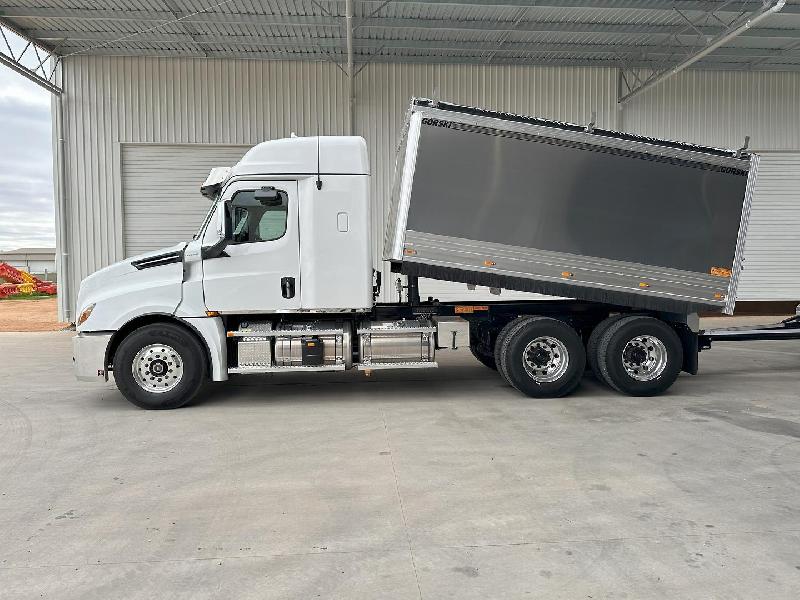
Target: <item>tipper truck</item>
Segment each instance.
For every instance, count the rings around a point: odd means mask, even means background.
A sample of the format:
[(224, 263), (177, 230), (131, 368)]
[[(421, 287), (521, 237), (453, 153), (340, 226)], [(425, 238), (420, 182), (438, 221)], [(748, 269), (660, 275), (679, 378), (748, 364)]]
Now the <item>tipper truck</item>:
[[(361, 137), (295, 137), (258, 143), (233, 167), (214, 168), (200, 190), (213, 204), (194, 239), (113, 264), (85, 278), (79, 290), (74, 355), (76, 374), (80, 380), (107, 381), (111, 372), (123, 396), (138, 406), (151, 409), (179, 408), (193, 398), (205, 381), (261, 373), (434, 368), (437, 352), (467, 344), (475, 357), (527, 397), (560, 397), (575, 390), (588, 367), (603, 382), (623, 394), (650, 396), (666, 391), (682, 371), (697, 373), (699, 352), (711, 342), (699, 329), (698, 312), (733, 313), (759, 156), (744, 149), (731, 151), (415, 98), (410, 106), (398, 151), (390, 207), (383, 236), (384, 254), (400, 295), (396, 301), (381, 302), (382, 272), (373, 259), (378, 232), (374, 231), (366, 143)], [(419, 296), (419, 277), (463, 283), (465, 300), (449, 302)], [(468, 286), (542, 293), (551, 299), (468, 301)]]

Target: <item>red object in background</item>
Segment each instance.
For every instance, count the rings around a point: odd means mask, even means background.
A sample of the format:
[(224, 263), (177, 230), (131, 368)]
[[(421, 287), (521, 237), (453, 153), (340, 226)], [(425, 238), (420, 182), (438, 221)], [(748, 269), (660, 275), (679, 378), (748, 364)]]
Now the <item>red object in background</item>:
[(9, 296), (13, 294), (18, 294), (18, 289), (16, 284), (6, 283), (0, 283), (0, 298), (4, 298)]
[(8, 283), (0, 283), (0, 298), (4, 298), (16, 294), (23, 294), (35, 292), (43, 294), (55, 295), (57, 291), (57, 287), (55, 283), (42, 280), (37, 277), (26, 272), (15, 268), (5, 262), (0, 262), (0, 280), (4, 280)]

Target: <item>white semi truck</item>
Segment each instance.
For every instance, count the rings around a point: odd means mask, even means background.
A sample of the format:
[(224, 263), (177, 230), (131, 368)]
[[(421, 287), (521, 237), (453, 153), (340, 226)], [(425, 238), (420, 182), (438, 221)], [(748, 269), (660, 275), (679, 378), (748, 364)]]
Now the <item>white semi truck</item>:
[[(415, 98), (411, 104), (398, 153), (394, 189), (384, 237), (384, 255), (398, 279), (399, 301), (380, 303), (381, 276), (373, 261), (374, 236), (366, 144), (361, 137), (296, 137), (257, 144), (234, 167), (214, 169), (200, 191), (213, 202), (207, 217), (192, 240), (116, 263), (87, 277), (80, 286), (74, 353), (76, 373), (80, 380), (107, 381), (110, 372), (124, 396), (143, 409), (177, 408), (192, 399), (205, 381), (257, 373), (436, 368), (436, 353), (460, 343), (522, 393), (534, 397), (559, 397), (574, 391), (588, 366), (612, 388), (631, 395), (655, 395), (669, 388), (681, 371), (698, 372), (698, 352), (710, 342), (699, 330), (698, 311), (733, 313), (758, 156), (747, 152), (715, 149)], [(466, 287), (480, 285), (570, 298), (524, 301), (443, 302), (419, 298), (419, 277), (461, 282)], [(455, 316), (468, 322), (469, 342), (456, 340), (451, 325)]]

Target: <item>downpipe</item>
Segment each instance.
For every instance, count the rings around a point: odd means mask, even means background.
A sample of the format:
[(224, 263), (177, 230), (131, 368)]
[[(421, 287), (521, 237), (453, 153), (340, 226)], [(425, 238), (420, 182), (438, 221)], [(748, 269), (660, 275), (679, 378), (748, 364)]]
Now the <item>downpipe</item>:
[(66, 159), (65, 149), (66, 143), (64, 129), (64, 111), (62, 94), (55, 94), (55, 134), (56, 142), (55, 147), (56, 157), (56, 195), (58, 226), (58, 233), (57, 246), (59, 257), (57, 265), (58, 275), (58, 289), (57, 293), (60, 298), (59, 303), (63, 308), (62, 320), (69, 323), (74, 322), (70, 301), (71, 279), (68, 236), (68, 215), (66, 181)]

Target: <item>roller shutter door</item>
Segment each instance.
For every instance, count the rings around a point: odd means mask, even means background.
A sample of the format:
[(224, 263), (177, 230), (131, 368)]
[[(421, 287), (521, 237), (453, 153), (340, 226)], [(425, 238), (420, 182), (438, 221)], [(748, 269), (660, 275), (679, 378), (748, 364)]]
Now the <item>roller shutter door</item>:
[(744, 268), (737, 293), (737, 299), (755, 301), (800, 300), (800, 153), (762, 153), (752, 205), (751, 215), (746, 243)]
[(248, 146), (124, 144), (121, 148), (124, 227), (123, 231), (125, 252), (127, 257), (168, 246), (190, 238), (198, 229), (210, 205), (200, 194), (199, 189), (213, 166), (233, 166), (249, 148)]

